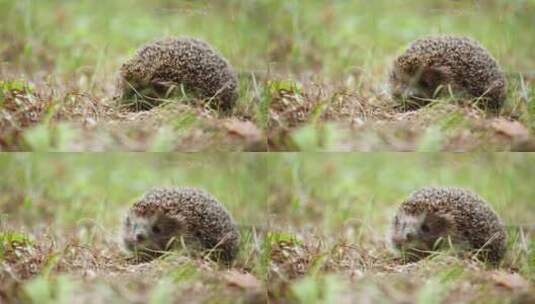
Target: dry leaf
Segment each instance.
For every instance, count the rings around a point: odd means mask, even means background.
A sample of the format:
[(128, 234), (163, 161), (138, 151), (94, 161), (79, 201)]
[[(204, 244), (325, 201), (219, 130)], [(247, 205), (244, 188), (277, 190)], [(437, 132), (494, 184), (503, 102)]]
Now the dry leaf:
[(492, 273), (491, 277), (495, 282), (499, 286), (514, 290), (517, 289), (525, 289), (529, 288), (529, 283), (522, 277), (517, 273), (509, 273), (501, 272), (495, 271), (497, 272)]
[(529, 132), (527, 128), (523, 125), (517, 121), (510, 121), (502, 118), (498, 118), (491, 122), (491, 126), (495, 129), (497, 133), (504, 135), (508, 137), (522, 141), (523, 140), (527, 140), (529, 137)]
[(244, 289), (260, 289), (262, 285), (260, 281), (250, 273), (242, 273), (238, 271), (234, 270), (230, 270), (224, 273), (224, 277), (230, 286), (238, 287)]

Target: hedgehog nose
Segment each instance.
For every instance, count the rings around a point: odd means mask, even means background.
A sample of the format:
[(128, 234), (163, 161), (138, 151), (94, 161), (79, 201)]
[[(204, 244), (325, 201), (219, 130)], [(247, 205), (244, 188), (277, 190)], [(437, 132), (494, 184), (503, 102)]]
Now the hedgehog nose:
[(401, 245), (403, 241), (404, 240), (400, 237), (393, 237), (392, 242), (393, 240), (394, 245), (398, 246), (402, 246)]
[(410, 241), (414, 239), (414, 234), (412, 233), (407, 233), (405, 238), (406, 238), (407, 241)]
[(136, 241), (141, 242), (145, 240), (145, 236), (142, 234), (138, 233), (137, 235), (136, 233)]

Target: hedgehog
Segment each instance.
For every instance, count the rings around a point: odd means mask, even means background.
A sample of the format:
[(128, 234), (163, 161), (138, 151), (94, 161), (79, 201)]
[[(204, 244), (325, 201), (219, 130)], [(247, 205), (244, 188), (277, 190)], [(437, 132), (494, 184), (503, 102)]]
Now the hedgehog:
[(411, 194), (401, 205), (392, 222), (390, 241), (396, 250), (402, 253), (410, 260), (416, 260), (426, 256), (431, 251), (443, 247), (449, 243), (464, 251), (474, 251), (479, 259), (496, 264), (503, 258), (506, 250), (506, 230), (501, 220), (489, 204), (475, 193), (464, 189), (452, 187), (426, 187)]
[(459, 36), (442, 35), (440, 36), (431, 36), (414, 41), (403, 54), (395, 59), (389, 77), (389, 85), (391, 93), (394, 98), (408, 99), (417, 107), (427, 105), (432, 98), (450, 94), (461, 97), (476, 98), (483, 109), (498, 110), (505, 102), (507, 87), (507, 83), (504, 73), (492, 55), (480, 44), (471, 38)]
[(240, 239), (240, 235), (237, 226), (228, 211), (213, 197), (208, 192), (194, 188), (178, 187), (176, 188), (155, 188), (147, 192), (138, 200), (134, 204), (128, 212), (124, 220), (122, 238), (125, 249), (141, 260), (148, 260), (158, 257), (164, 252), (174, 247), (182, 245), (195, 251), (206, 252), (212, 259), (228, 263), (232, 261), (237, 255)]
[(182, 38), (166, 38), (149, 43), (141, 47), (137, 52), (134, 57), (126, 61), (121, 67), (119, 73), (119, 89), (120, 93), (119, 100), (128, 101), (135, 97), (147, 97), (144, 104), (150, 107), (158, 104), (162, 99), (167, 97), (174, 88), (183, 88), (185, 92), (199, 98), (208, 100), (209, 104), (221, 110), (228, 110), (233, 106), (238, 96), (238, 82), (236, 73), (227, 60), (206, 42), (192, 38), (184, 37)]

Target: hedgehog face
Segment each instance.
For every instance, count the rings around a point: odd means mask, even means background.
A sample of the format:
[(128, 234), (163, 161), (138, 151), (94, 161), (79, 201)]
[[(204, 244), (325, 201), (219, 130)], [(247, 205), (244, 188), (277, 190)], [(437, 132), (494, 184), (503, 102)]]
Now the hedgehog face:
[(390, 90), (391, 94), (396, 98), (409, 98), (410, 96), (414, 96), (419, 93), (415, 90), (414, 91), (416, 79), (412, 78), (411, 75), (404, 71), (400, 66), (396, 65), (390, 74), (389, 82)]
[(158, 256), (161, 252), (170, 248), (176, 237), (180, 237), (180, 232), (182, 230), (182, 225), (179, 221), (164, 214), (158, 212), (149, 216), (139, 216), (133, 213), (129, 213), (125, 219), (123, 227), (123, 240), (125, 248), (130, 251), (145, 256)]
[(131, 60), (121, 66), (120, 72), (123, 79), (130, 84), (135, 87), (137, 86), (146, 84), (146, 80), (144, 76), (144, 71), (143, 67), (140, 62), (133, 61)]
[(128, 61), (121, 66), (120, 71), (121, 81), (123, 82), (121, 86), (125, 92), (124, 94), (128, 96), (130, 92), (130, 96), (134, 93), (134, 89), (138, 90), (139, 89), (148, 86), (150, 82), (151, 73), (144, 63), (138, 58), (133, 58)]
[(417, 215), (410, 215), (402, 213), (395, 216), (393, 223), (391, 241), (394, 247), (397, 249), (414, 256), (420, 256), (425, 255), (425, 251), (430, 251), (436, 248), (438, 242), (443, 237), (447, 236), (450, 226), (449, 221), (445, 217), (431, 213), (424, 213)]
[(399, 58), (396, 62), (391, 72), (389, 81), (391, 93), (395, 98), (411, 99), (415, 100), (430, 99), (437, 97), (443, 89), (452, 83), (452, 76), (447, 67), (441, 66), (432, 66), (413, 60)]

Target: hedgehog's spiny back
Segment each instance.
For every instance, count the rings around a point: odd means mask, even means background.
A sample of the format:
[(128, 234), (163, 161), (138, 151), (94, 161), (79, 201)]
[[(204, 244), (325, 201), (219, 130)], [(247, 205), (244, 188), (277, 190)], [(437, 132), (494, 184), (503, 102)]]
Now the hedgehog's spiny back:
[[(203, 98), (209, 99), (216, 102), (219, 107), (227, 109), (232, 107), (237, 96), (238, 80), (234, 71), (226, 59), (205, 42), (191, 38), (165, 38), (144, 45), (137, 51), (135, 57), (126, 63), (124, 68), (134, 83), (144, 86), (150, 86), (152, 81), (163, 83), (168, 83), (182, 84), (188, 92)], [(128, 75), (122, 71), (123, 78)], [(143, 88), (137, 88), (140, 92)]]
[(440, 210), (445, 211), (449, 211), (460, 208), (465, 208), (466, 205), (477, 205), (481, 204), (486, 205), (483, 199), (475, 193), (461, 188), (453, 187), (425, 187), (410, 194), (406, 200), (402, 205), (403, 209), (412, 214), (418, 214), (424, 211), (432, 211), (432, 212)]
[(418, 73), (422, 67), (447, 67), (451, 74), (454, 88), (463, 90), (474, 97), (484, 96), (486, 100), (486, 105), (493, 109), (499, 108), (503, 103), (506, 97), (506, 91), (507, 83), (504, 73), (497, 62), (490, 53), (478, 42), (468, 37), (444, 35), (426, 37), (416, 40), (410, 44), (406, 51), (396, 59), (396, 64), (402, 69), (411, 73)]
[(187, 187), (160, 187), (151, 189), (147, 192), (134, 204), (134, 208), (141, 213), (144, 211), (155, 210), (161, 211), (169, 215), (175, 215), (180, 212), (190, 212), (188, 210), (203, 208), (203, 206), (210, 205), (223, 210), (225, 209), (218, 201), (207, 192), (199, 189)]
[(459, 237), (466, 238), (475, 249), (485, 247), (489, 251), (483, 255), (493, 262), (498, 262), (504, 256), (506, 248), (506, 235), (505, 228), (501, 220), (492, 208), (485, 200), (475, 193), (461, 188), (451, 187), (427, 187), (412, 193), (407, 200), (402, 203), (400, 210), (407, 214), (414, 215), (431, 212), (430, 213), (446, 214), (452, 216), (455, 223), (456, 233), (460, 233)]
[(138, 215), (142, 216), (146, 216), (158, 211), (172, 217), (180, 217), (184, 222), (187, 233), (195, 237), (202, 245), (208, 249), (216, 247), (221, 250), (221, 256), (224, 260), (229, 261), (233, 259), (237, 253), (240, 239), (240, 235), (233, 219), (229, 212), (215, 198), (205, 191), (194, 188), (184, 187), (177, 187), (175, 188), (156, 188), (149, 191), (143, 195), (143, 197), (134, 204), (133, 208)]

